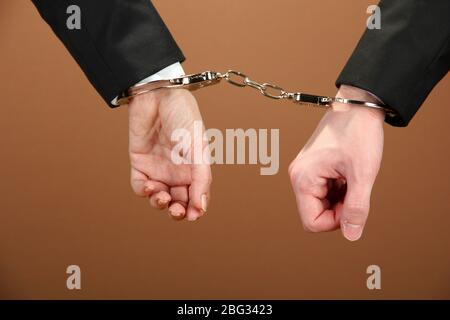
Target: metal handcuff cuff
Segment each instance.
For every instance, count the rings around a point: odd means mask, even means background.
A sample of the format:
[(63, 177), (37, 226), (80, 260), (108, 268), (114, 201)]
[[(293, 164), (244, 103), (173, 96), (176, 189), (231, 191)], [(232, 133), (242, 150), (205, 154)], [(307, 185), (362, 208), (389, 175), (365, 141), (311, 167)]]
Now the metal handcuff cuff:
[(231, 84), (240, 87), (250, 87), (259, 90), (261, 94), (269, 98), (276, 99), (288, 99), (300, 104), (326, 108), (330, 107), (333, 102), (337, 102), (347, 104), (359, 105), (365, 107), (384, 110), (387, 117), (393, 117), (397, 114), (385, 105), (362, 101), (348, 99), (314, 95), (298, 92), (289, 92), (278, 86), (268, 83), (259, 83), (250, 79), (249, 77), (242, 73), (234, 70), (230, 70), (225, 73), (221, 73), (212, 71), (207, 71), (196, 74), (187, 75), (167, 80), (161, 80), (153, 81), (136, 85), (123, 92), (118, 98), (114, 105), (126, 104), (133, 98), (139, 95), (163, 88), (183, 88), (193, 90), (220, 83), (224, 79)]

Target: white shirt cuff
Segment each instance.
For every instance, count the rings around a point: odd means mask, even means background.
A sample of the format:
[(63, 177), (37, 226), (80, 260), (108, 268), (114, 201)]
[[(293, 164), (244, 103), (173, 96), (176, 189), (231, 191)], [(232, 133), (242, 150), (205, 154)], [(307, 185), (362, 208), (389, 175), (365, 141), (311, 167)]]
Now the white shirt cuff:
[[(147, 82), (159, 80), (166, 80), (179, 77), (185, 75), (185, 74), (184, 70), (180, 62), (177, 62), (173, 64), (142, 80), (135, 84), (136, 85), (141, 84)], [(118, 101), (116, 96), (111, 103), (114, 104)]]

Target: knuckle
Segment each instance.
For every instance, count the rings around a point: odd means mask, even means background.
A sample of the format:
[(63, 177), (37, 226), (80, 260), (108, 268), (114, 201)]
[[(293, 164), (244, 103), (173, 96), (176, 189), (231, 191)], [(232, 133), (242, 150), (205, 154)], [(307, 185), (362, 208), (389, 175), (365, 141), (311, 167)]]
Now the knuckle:
[(297, 185), (297, 189), (298, 191), (303, 193), (307, 193), (311, 190), (311, 186), (310, 182), (306, 179), (302, 178), (304, 179), (299, 179)]
[(318, 177), (310, 175), (311, 174), (299, 174), (296, 178), (296, 182), (295, 186), (298, 191), (302, 193), (309, 193), (316, 188), (317, 185), (319, 185), (318, 179), (320, 179)]
[(369, 211), (369, 209), (370, 205), (367, 202), (363, 201), (355, 201), (355, 200), (348, 203), (347, 204), (347, 208), (349, 212), (349, 214), (363, 214)]
[(302, 169), (302, 164), (298, 162), (292, 162), (289, 167), (288, 169), (288, 173), (292, 184), (295, 185), (301, 175)]
[(290, 177), (293, 173), (294, 168), (295, 164), (295, 161), (293, 161), (289, 164), (288, 169), (288, 174)]
[(318, 177), (313, 174), (311, 170), (308, 169), (304, 163), (299, 161), (294, 161), (296, 162), (290, 165), (289, 172), (288, 170), (291, 183), (295, 190), (300, 192), (307, 193), (318, 184), (319, 184)]

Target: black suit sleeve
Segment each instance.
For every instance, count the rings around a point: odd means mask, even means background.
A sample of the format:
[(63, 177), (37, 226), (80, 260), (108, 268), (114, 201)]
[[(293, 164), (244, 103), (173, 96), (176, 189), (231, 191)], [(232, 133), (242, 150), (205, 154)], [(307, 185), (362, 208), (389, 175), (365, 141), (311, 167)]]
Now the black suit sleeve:
[[(150, 0), (32, 0), (42, 16), (50, 26), (78, 63), (90, 81), (106, 102), (112, 107), (110, 103), (118, 94), (145, 78), (176, 62), (183, 61), (184, 57)], [(81, 16), (81, 29), (68, 30), (67, 19), (71, 16), (67, 12), (67, 8), (72, 5), (76, 5), (80, 8)]]
[(352, 55), (336, 82), (338, 87), (342, 84), (348, 84), (368, 91), (376, 95), (386, 104), (391, 106), (399, 115), (392, 118), (387, 117), (385, 121), (396, 126), (406, 126), (417, 111), (433, 88), (446, 74), (450, 67), (450, 0), (382, 0), (379, 5), (381, 10), (381, 29), (366, 30)]

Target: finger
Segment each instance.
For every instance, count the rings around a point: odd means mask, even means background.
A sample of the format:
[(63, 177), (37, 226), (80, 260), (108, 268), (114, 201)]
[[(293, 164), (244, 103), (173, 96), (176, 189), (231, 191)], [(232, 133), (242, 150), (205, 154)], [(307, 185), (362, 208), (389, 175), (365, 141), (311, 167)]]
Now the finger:
[[(339, 226), (339, 220), (337, 217), (336, 206), (332, 206), (327, 198), (330, 186), (329, 179), (322, 176), (323, 172), (321, 172), (315, 167), (304, 168), (300, 171), (295, 167), (290, 171), (291, 182), (294, 192), (298, 208), (305, 230), (312, 232), (322, 232), (336, 230)], [(335, 177), (334, 173), (327, 176)]]
[(164, 192), (168, 192), (169, 189), (167, 185), (158, 181), (148, 180), (144, 185), (144, 195), (148, 197), (152, 196), (154, 194), (164, 191)]
[(162, 191), (168, 191), (168, 187), (164, 184), (158, 181), (151, 180), (144, 174), (132, 168), (131, 175), (131, 184), (132, 188), (136, 195), (143, 197), (148, 197), (154, 193)]
[(200, 210), (195, 207), (189, 204), (186, 210), (186, 214), (185, 217), (188, 221), (193, 222), (197, 220), (205, 214), (205, 212)]
[(168, 192), (164, 191), (160, 191), (152, 195), (149, 200), (152, 207), (159, 209), (164, 209), (168, 208), (168, 206), (171, 200), (171, 198)]
[(187, 219), (190, 221), (194, 221), (205, 214), (209, 203), (210, 195), (210, 186), (212, 179), (210, 166), (205, 164), (198, 165), (193, 165), (191, 173), (192, 180), (191, 185), (189, 189), (189, 201), (187, 215)]
[(321, 199), (314, 196), (298, 192), (296, 196), (298, 208), (301, 213), (303, 225), (306, 230), (310, 232), (324, 232), (331, 231), (335, 230), (339, 228), (339, 220), (337, 219), (336, 212), (334, 208), (330, 208), (330, 205), (327, 199)]
[(182, 220), (185, 216), (188, 203), (188, 190), (187, 186), (178, 186), (170, 188), (170, 192), (171, 198), (172, 198), (171, 203), (169, 206), (169, 214), (173, 219), (178, 220)]
[(347, 190), (342, 208), (342, 212), (340, 220), (341, 227), (344, 237), (351, 241), (357, 241), (361, 236), (368, 217), (370, 206), (370, 199), (373, 183), (370, 179), (365, 180), (347, 179)]
[(177, 186), (175, 187), (170, 188), (170, 193), (172, 200), (172, 202), (177, 202), (184, 206), (186, 209), (189, 201), (188, 188), (187, 186)]
[(181, 204), (177, 202), (173, 202), (169, 207), (169, 216), (175, 220), (181, 220), (185, 217), (186, 213), (186, 208)]

